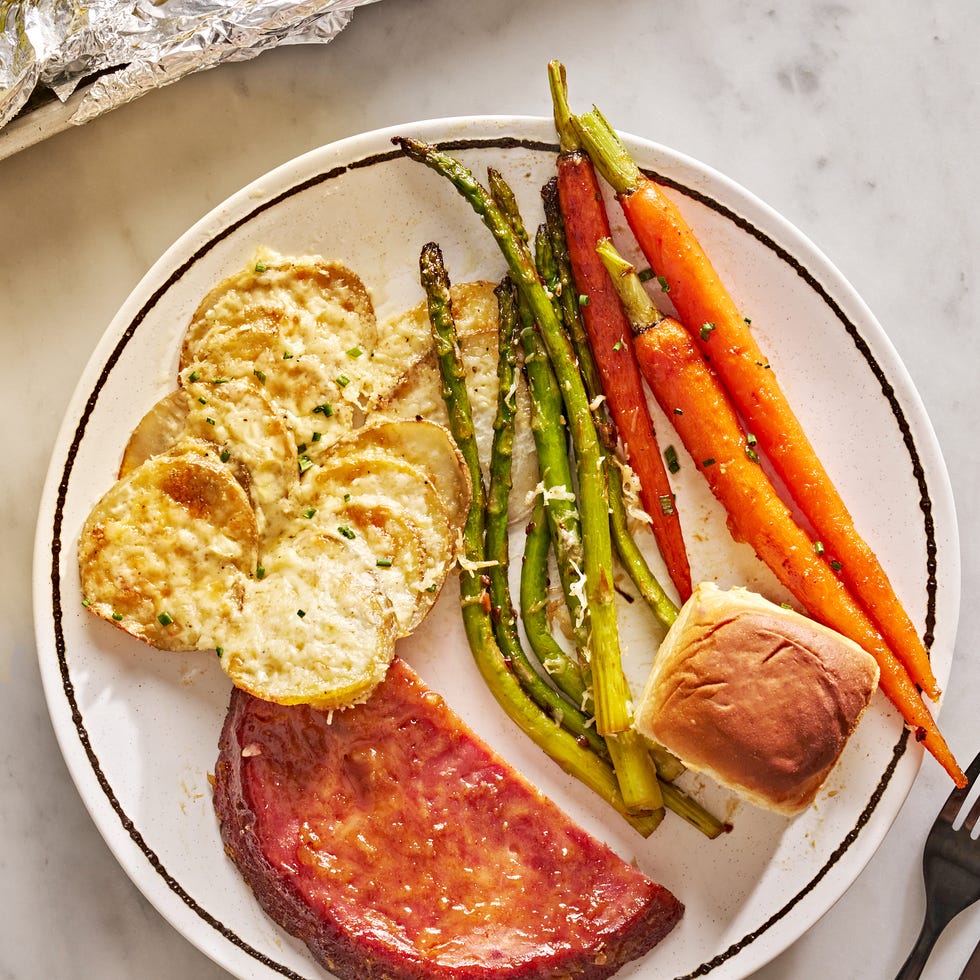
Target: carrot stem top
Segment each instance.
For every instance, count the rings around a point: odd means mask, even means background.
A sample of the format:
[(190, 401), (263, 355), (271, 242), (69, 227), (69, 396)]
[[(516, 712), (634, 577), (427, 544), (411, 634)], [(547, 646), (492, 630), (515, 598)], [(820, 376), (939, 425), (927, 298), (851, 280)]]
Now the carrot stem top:
[(616, 249), (610, 238), (604, 238), (596, 245), (596, 250), (608, 272), (622, 303), (633, 333), (637, 335), (657, 325), (664, 317), (644, 288), (635, 267), (624, 258)]
[(567, 97), (567, 88), (565, 66), (556, 60), (552, 60), (548, 66), (548, 75), (553, 107), (555, 125), (559, 140), (559, 148), (561, 153), (571, 153), (581, 150), (581, 142), (574, 124)]
[(594, 165), (618, 194), (629, 194), (636, 190), (643, 178), (638, 166), (632, 158), (616, 132), (597, 107), (593, 106), (592, 112), (571, 117), (581, 145), (589, 155)]

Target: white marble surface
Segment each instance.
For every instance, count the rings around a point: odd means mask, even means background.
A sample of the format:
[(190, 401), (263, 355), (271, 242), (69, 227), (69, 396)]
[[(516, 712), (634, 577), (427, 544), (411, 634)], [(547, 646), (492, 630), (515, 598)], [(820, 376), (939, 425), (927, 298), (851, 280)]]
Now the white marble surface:
[[(543, 65), (556, 55), (568, 64), (576, 92), (594, 96), (624, 129), (659, 140), (716, 167), (763, 197), (813, 239), (851, 280), (888, 331), (922, 395), (947, 461), (960, 520), (964, 599), (957, 650), (942, 716), (944, 731), (965, 764), (980, 746), (976, 709), (980, 667), (973, 640), (980, 630), (980, 524), (975, 424), (980, 358), (980, 136), (979, 6), (934, 0), (896, 5), (886, 0), (854, 2), (648, 4), (640, 0), (478, 3), (467, 0), (386, 0), (358, 11), (347, 31), (327, 47), (285, 49), (197, 76), (0, 162), (0, 325), (5, 365), (0, 395), (4, 425), (0, 510), (4, 526), (0, 672), (0, 978), (201, 978), (226, 976), (159, 917), (119, 869), (86, 814), (58, 752), (41, 694), (31, 619), (31, 551), (37, 504), (52, 443), (74, 383), (105, 325), (147, 268), (184, 229), (241, 185), (301, 151), (359, 131), (426, 117), (482, 113), (548, 114)], [(905, 956), (925, 911), (919, 861), (925, 834), (949, 786), (928, 760), (891, 832), (850, 891), (807, 935), (756, 975), (764, 980), (892, 977)], [(980, 905), (959, 917), (940, 942), (925, 975), (934, 980), (957, 977), (980, 935)]]

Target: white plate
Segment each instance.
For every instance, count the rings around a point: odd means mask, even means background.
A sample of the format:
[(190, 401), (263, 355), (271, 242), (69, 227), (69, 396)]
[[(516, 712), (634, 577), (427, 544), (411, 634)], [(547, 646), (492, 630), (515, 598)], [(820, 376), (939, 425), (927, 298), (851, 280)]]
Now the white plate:
[[(190, 313), (211, 284), (244, 265), (260, 243), (287, 253), (317, 253), (342, 258), (365, 278), (382, 317), (422, 298), (416, 275), (419, 250), (429, 239), (441, 242), (453, 280), (500, 276), (505, 268), (487, 231), (447, 182), (396, 152), (389, 138), (398, 133), (446, 143), (479, 173), (492, 161), (516, 187), (530, 225), (539, 220), (539, 188), (554, 170), (554, 133), (548, 120), (491, 117), (417, 123), (349, 139), (309, 153), (249, 185), (191, 229), (151, 269), (109, 327), (83, 375), (56, 445), (40, 513), (35, 560), (35, 609), (39, 658), (49, 709), (66, 762), (96, 824), (126, 872), (167, 919), (200, 949), (238, 977), (322, 977), (307, 952), (265, 918), (222, 851), (207, 782), (230, 688), (213, 655), (158, 654), (83, 612), (74, 557), (77, 533), (92, 504), (111, 484), (127, 434), (148, 407), (173, 386), (179, 340)], [(941, 684), (948, 677), (959, 604), (959, 557), (950, 489), (939, 449), (916, 392), (881, 326), (826, 258), (781, 217), (728, 179), (659, 145), (628, 139), (640, 163), (665, 178), (759, 335), (815, 444), (918, 624), (933, 636), (933, 656)], [(905, 799), (923, 755), (906, 741), (898, 715), (879, 694), (815, 806), (792, 822), (733, 802), (713, 786), (691, 782), (707, 802), (735, 820), (732, 834), (710, 843), (673, 816), (646, 842), (518, 734), (483, 690), (459, 626), (454, 587), (449, 587), (426, 625), (400, 650), (475, 729), (581, 823), (678, 895), (688, 906), (682, 924), (649, 956), (621, 971), (624, 977), (746, 976), (792, 943), (843, 893), (871, 856)], [(754, 556), (732, 545), (713, 501), (688, 465), (677, 487), (696, 576), (776, 591)], [(647, 620), (630, 613), (624, 626), (630, 674), (641, 682), (656, 644)], [(660, 418), (663, 444), (673, 441), (668, 421)]]

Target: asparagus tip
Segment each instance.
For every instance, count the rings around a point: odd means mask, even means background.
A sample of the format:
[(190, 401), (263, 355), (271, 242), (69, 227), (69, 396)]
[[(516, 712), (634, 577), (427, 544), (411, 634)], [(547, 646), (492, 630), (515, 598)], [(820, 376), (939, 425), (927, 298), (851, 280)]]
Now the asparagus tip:
[(428, 145), (421, 141), (407, 137), (397, 136), (391, 137), (391, 143), (396, 146), (411, 159), (424, 162), (427, 151), (431, 149)]

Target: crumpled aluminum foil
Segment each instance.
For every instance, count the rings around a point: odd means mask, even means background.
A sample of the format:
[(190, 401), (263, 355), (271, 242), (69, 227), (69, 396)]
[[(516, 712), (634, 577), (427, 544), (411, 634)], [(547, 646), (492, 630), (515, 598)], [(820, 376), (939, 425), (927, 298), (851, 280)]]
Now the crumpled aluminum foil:
[(0, 129), (14, 117), (38, 87), (48, 88), (64, 102), (82, 82), (95, 78), (71, 115), (71, 123), (81, 124), (152, 89), (175, 81), (188, 74), (229, 61), (244, 61), (280, 44), (327, 43), (347, 25), (356, 7), (376, 0), (109, 0), (0, 0)]

